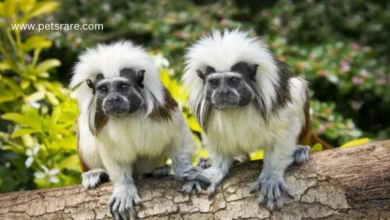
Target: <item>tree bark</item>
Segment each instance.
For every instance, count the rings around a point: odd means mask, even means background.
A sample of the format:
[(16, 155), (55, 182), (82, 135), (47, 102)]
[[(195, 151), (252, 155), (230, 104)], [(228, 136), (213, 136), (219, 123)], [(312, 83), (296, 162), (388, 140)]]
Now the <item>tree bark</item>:
[[(249, 194), (249, 188), (259, 175), (261, 162), (257, 161), (247, 163), (235, 167), (213, 198), (208, 198), (206, 194), (186, 196), (178, 191), (180, 185), (170, 177), (159, 179), (147, 179), (140, 181), (138, 185), (143, 202), (143, 207), (137, 207), (139, 219), (194, 219), (198, 220), (205, 219), (309, 219), (390, 219), (390, 141), (383, 141), (355, 147), (316, 152), (311, 155), (310, 162), (301, 166), (292, 166), (286, 173), (287, 184), (293, 193), (295, 198), (286, 199), (286, 204), (281, 210), (270, 212), (262, 205), (257, 204), (255, 196)], [(106, 205), (112, 191), (112, 184), (106, 184), (93, 190), (85, 190), (81, 186), (24, 192), (17, 192), (0, 195), (0, 219), (102, 219), (111, 218)]]

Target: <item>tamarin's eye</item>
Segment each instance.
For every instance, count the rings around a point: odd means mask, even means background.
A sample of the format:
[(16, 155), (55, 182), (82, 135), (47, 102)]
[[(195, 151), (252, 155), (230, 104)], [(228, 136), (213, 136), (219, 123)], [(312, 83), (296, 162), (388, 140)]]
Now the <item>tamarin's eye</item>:
[(232, 86), (237, 86), (239, 84), (240, 80), (239, 78), (231, 78), (229, 81), (229, 85)]
[(106, 94), (108, 92), (108, 88), (105, 86), (101, 86), (97, 88), (99, 92), (99, 93)]
[(126, 84), (120, 84), (118, 87), (118, 91), (125, 91), (130, 87)]
[(209, 83), (214, 87), (218, 86), (219, 82), (217, 79), (212, 79), (208, 81), (210, 82)]

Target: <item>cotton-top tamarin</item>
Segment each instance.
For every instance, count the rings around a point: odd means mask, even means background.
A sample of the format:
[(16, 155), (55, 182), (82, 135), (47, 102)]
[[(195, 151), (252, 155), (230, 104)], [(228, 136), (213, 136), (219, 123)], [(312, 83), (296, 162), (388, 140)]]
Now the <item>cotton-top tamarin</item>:
[(167, 174), (168, 170), (164, 166), (168, 158), (172, 159), (174, 177), (184, 182), (183, 189), (187, 192), (201, 188), (196, 181), (184, 181), (183, 172), (191, 168), (192, 135), (177, 104), (168, 91), (160, 82), (158, 69), (143, 48), (128, 41), (121, 41), (108, 45), (100, 45), (89, 49), (81, 55), (74, 69), (74, 73), (71, 83), (71, 87), (78, 87), (77, 95), (80, 112), (78, 120), (78, 151), (83, 168), (82, 183), (86, 188), (93, 188), (110, 179), (114, 185), (113, 194), (109, 203), (110, 210), (115, 219), (130, 219), (134, 217), (134, 205), (140, 202), (134, 179), (143, 174), (150, 174), (156, 176)]
[[(217, 185), (226, 177), (233, 162), (235, 156), (249, 153), (263, 147), (264, 151), (264, 164), (263, 169), (258, 179), (253, 186), (251, 191), (257, 193), (259, 203), (266, 201), (269, 208), (273, 209), (275, 204), (279, 207), (283, 206), (282, 195), (288, 192), (284, 179), (284, 171), (295, 160), (298, 164), (308, 160), (309, 145), (316, 143), (319, 139), (312, 134), (309, 110), (309, 99), (307, 82), (298, 77), (292, 77), (285, 63), (277, 60), (260, 39), (251, 36), (246, 32), (238, 30), (220, 32), (215, 31), (199, 40), (188, 49), (185, 58), (186, 65), (183, 80), (185, 86), (189, 92), (189, 104), (203, 130), (203, 141), (211, 156), (211, 166), (204, 170), (196, 168), (186, 174), (189, 179), (206, 180), (211, 183), (208, 187), (208, 193), (214, 193)], [(327, 148), (327, 143), (321, 142)]]

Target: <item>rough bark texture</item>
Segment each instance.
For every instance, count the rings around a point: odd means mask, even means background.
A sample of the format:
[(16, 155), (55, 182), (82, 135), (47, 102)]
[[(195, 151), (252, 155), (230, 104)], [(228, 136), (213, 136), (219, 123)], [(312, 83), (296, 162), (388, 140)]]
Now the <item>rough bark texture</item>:
[[(140, 194), (143, 201), (143, 206), (138, 208), (138, 219), (173, 219), (177, 220), (186, 219), (224, 219), (328, 219), (390, 219), (390, 141), (383, 141), (345, 149), (338, 149), (313, 153), (308, 164), (299, 167), (295, 165), (289, 169), (286, 175), (288, 185), (295, 195), (295, 199), (286, 199), (287, 203), (282, 210), (271, 212), (256, 203), (256, 198), (249, 194), (249, 187), (259, 175), (261, 162), (252, 162), (235, 167), (228, 178), (219, 189), (215, 197), (209, 199), (207, 195), (184, 195), (178, 192), (179, 185), (170, 177), (158, 180), (149, 179), (139, 182)], [(94, 190), (86, 190), (79, 186), (55, 189), (12, 193), (0, 195), (0, 219), (102, 219), (111, 218), (106, 205), (111, 193), (112, 188), (109, 183)]]

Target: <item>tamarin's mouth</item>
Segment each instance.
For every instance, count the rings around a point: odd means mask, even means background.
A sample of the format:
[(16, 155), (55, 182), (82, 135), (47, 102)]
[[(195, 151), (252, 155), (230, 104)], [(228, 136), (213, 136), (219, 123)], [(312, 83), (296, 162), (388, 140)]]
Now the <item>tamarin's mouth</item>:
[(105, 114), (109, 116), (118, 116), (116, 117), (125, 116), (127, 114), (129, 114), (129, 109), (122, 106), (110, 106), (108, 107), (104, 107), (103, 111), (104, 113)]
[(213, 104), (213, 107), (218, 110), (225, 110), (235, 108), (239, 105), (238, 104), (228, 103), (224, 103), (222, 104)]

